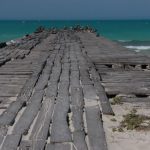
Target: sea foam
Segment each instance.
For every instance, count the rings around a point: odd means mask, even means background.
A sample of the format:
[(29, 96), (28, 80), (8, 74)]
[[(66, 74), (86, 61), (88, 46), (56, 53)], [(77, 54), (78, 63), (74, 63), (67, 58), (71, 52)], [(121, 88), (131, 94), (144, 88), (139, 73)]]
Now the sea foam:
[(150, 46), (125, 46), (126, 48), (138, 50), (149, 50), (150, 48)]

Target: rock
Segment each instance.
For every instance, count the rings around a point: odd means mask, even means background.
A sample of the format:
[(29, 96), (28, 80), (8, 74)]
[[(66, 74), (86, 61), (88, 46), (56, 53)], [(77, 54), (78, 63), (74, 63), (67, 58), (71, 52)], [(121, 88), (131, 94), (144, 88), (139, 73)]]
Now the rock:
[(2, 48), (7, 46), (6, 42), (2, 42), (1, 44), (0, 42), (0, 48)]
[(100, 36), (98, 32), (96, 35), (96, 37), (99, 37)]
[(42, 26), (39, 26), (35, 31), (34, 33), (39, 33), (44, 31), (46, 29)]
[(68, 27), (66, 26), (65, 25), (63, 29), (65, 30), (68, 30)]

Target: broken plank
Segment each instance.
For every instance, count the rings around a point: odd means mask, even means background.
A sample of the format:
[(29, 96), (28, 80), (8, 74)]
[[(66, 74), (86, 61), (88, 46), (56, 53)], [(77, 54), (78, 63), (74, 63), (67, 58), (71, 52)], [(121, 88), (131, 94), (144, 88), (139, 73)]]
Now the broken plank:
[(94, 82), (94, 87), (96, 88), (97, 92), (97, 94), (99, 97), (100, 102), (102, 109), (103, 114), (110, 115), (114, 115), (114, 113), (111, 107), (109, 100), (103, 87), (100, 82), (101, 81), (96, 81), (98, 82)]
[(70, 80), (70, 86), (73, 87), (79, 87), (80, 85), (79, 71), (78, 70), (76, 71), (71, 71)]
[(25, 110), (15, 125), (12, 132), (15, 134), (27, 134), (28, 132), (28, 130), (30, 126), (37, 114), (41, 106), (41, 102), (43, 98), (44, 91), (38, 91), (38, 92), (34, 94), (30, 101), (32, 102), (28, 104)]
[(88, 150), (87, 145), (85, 139), (85, 133), (82, 131), (76, 131), (78, 132), (73, 132), (73, 141), (74, 149), (77, 150)]
[(25, 102), (21, 101), (16, 101), (11, 104), (10, 105), (6, 110), (0, 117), (0, 125), (3, 126), (9, 125), (13, 125), (13, 124), (15, 120), (15, 118), (20, 109), (24, 106), (25, 106)]
[(56, 144), (47, 144), (46, 149), (47, 150), (71, 150), (72, 148), (71, 149), (71, 144), (66, 144), (68, 143), (64, 144), (66, 143), (60, 143)]
[(93, 150), (107, 150), (107, 146), (106, 142), (105, 135), (102, 122), (100, 111), (100, 109), (98, 105), (93, 106), (87, 107), (85, 109), (86, 114), (87, 130), (89, 144), (89, 148)]
[(46, 146), (46, 141), (44, 140), (32, 140), (34, 141), (28, 140), (25, 140), (21, 141), (19, 148), (19, 150), (44, 150), (45, 144)]
[(47, 88), (46, 92), (46, 96), (47, 98), (56, 97), (58, 88), (58, 83), (56, 82), (52, 82), (50, 81)]
[(81, 108), (82, 108), (84, 104), (84, 100), (82, 88), (80, 87), (72, 87), (71, 90), (71, 102), (72, 106), (77, 106)]
[(40, 77), (36, 86), (35, 89), (35, 90), (39, 91), (37, 90), (42, 90), (47, 86), (49, 78), (50, 75), (48, 74), (42, 74)]
[(92, 100), (90, 101), (94, 100), (97, 100), (98, 98), (96, 91), (93, 85), (83, 85), (83, 93), (85, 101), (88, 100)]
[(58, 97), (56, 105), (54, 111), (53, 119), (52, 120), (51, 137), (51, 142), (57, 143), (64, 142), (71, 142), (72, 140), (71, 134), (68, 123), (67, 124), (67, 119), (69, 107), (69, 99), (66, 98), (62, 99), (59, 97)]
[(52, 120), (52, 115), (54, 107), (55, 98), (53, 97), (49, 98), (51, 97), (47, 98), (46, 96), (46, 98), (43, 102), (43, 104), (38, 116), (38, 117), (32, 131), (31, 130), (30, 139), (33, 140), (46, 140), (49, 133), (49, 129), (51, 118)]
[(12, 135), (7, 135), (2, 145), (1, 149), (4, 150), (16, 150), (19, 144), (20, 138), (21, 140), (21, 135), (16, 135), (10, 134)]
[(79, 131), (83, 131), (84, 130), (83, 115), (83, 109), (76, 106), (72, 106), (71, 109), (72, 113), (72, 117), (71, 120), (72, 118), (73, 132)]
[(58, 93), (58, 97), (63, 97), (61, 98), (65, 97), (69, 97), (69, 82), (63, 82), (63, 81), (59, 83)]

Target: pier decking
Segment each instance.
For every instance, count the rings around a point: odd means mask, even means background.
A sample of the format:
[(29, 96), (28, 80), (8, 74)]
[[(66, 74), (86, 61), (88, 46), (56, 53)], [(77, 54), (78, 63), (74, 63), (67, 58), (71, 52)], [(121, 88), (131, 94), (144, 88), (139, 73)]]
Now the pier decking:
[(150, 102), (150, 57), (128, 50), (117, 44), (91, 33), (85, 32), (77, 32), (66, 30), (54, 34), (50, 32), (46, 31), (32, 35), (23, 39), (20, 44), (17, 44), (0, 49), (0, 88), (0, 149), (3, 150), (87, 150), (109, 150), (108, 146), (103, 121), (103, 116), (115, 115), (115, 112), (110, 103), (109, 99), (118, 95), (124, 95), (123, 102), (135, 103), (139, 102), (144, 103)]

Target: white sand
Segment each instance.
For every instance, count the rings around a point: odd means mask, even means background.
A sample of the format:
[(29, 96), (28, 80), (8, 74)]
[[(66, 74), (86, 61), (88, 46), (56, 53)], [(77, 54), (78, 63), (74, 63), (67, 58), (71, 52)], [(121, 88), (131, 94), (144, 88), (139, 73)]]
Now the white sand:
[[(114, 132), (113, 133), (112, 128), (117, 128), (122, 120), (122, 116), (125, 114), (129, 113), (133, 108), (135, 108), (137, 109), (137, 113), (146, 115), (150, 116), (150, 110), (148, 106), (146, 105), (141, 107), (141, 104), (133, 104), (125, 103), (122, 105), (116, 105), (112, 106), (113, 109), (115, 113), (115, 116), (111, 116), (103, 115), (104, 127), (105, 132), (108, 145), (108, 150), (150, 150), (150, 131), (134, 131), (136, 130), (131, 131), (117, 132), (119, 131)], [(118, 121), (115, 122), (111, 121), (112, 118), (114, 118)]]

